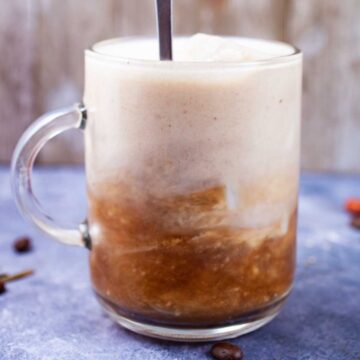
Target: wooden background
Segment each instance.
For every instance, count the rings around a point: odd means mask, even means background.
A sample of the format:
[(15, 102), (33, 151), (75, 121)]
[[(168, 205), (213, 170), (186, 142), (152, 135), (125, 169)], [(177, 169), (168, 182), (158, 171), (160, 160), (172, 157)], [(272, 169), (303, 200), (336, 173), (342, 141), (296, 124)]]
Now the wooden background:
[[(293, 43), (302, 49), (305, 55), (303, 126), (303, 167), (309, 169), (337, 171), (360, 171), (360, 0), (174, 0), (174, 29), (176, 34), (188, 34), (199, 32), (250, 36), (283, 40)], [(8, 162), (17, 139), (26, 127), (40, 114), (81, 99), (83, 78), (83, 49), (97, 41), (121, 35), (155, 34), (154, 0), (0, 0), (0, 162)], [(78, 133), (69, 133), (52, 141), (41, 154), (39, 161), (45, 163), (82, 162), (82, 139)]]

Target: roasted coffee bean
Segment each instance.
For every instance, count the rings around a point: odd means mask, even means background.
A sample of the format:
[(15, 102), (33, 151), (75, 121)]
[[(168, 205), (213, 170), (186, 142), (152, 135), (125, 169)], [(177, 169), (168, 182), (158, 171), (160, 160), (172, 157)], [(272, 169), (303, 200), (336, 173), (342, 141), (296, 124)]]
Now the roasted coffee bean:
[(240, 347), (237, 346), (228, 342), (221, 342), (214, 344), (211, 349), (211, 354), (215, 359), (220, 360), (242, 360), (243, 358), (243, 353)]
[(5, 283), (2, 281), (0, 281), (0, 295), (5, 293), (6, 291)]
[(352, 217), (351, 226), (355, 228), (360, 230), (360, 215), (357, 215)]
[(32, 242), (30, 238), (25, 236), (17, 239), (16, 239), (13, 245), (14, 250), (19, 253), (23, 253), (28, 252), (32, 250)]

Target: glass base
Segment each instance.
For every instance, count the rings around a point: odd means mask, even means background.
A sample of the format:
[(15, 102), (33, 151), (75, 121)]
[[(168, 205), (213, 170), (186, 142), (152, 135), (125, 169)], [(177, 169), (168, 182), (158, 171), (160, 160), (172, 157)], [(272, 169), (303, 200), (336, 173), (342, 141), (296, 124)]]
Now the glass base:
[(117, 311), (117, 306), (97, 294), (96, 294), (100, 303), (112, 319), (125, 328), (139, 334), (164, 340), (191, 342), (216, 341), (234, 338), (256, 330), (268, 323), (279, 313), (285, 301), (287, 296), (285, 296), (269, 306), (256, 312), (256, 314), (251, 316), (251, 320), (249, 320), (249, 316), (245, 316), (237, 320), (236, 324), (225, 325), (217, 327), (202, 328), (190, 327), (182, 328), (172, 327), (143, 323), (125, 317)]

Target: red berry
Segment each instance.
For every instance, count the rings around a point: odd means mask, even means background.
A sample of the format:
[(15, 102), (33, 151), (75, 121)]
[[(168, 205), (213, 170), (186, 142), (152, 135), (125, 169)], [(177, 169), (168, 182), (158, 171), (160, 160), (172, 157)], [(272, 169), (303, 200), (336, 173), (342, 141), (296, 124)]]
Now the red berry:
[(351, 214), (356, 215), (360, 215), (360, 198), (349, 198), (346, 202), (345, 207), (347, 211)]

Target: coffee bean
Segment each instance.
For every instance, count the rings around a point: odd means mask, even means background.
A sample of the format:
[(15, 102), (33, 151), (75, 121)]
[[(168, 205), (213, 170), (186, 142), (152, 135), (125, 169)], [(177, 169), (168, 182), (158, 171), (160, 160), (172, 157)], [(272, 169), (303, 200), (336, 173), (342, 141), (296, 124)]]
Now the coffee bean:
[(32, 250), (32, 242), (30, 238), (25, 236), (17, 239), (16, 239), (13, 245), (14, 250), (19, 253), (23, 253), (28, 252)]
[(352, 217), (351, 226), (355, 228), (360, 230), (360, 215), (356, 215)]
[(6, 291), (5, 283), (1, 281), (0, 282), (0, 295), (5, 293)]
[(215, 359), (220, 360), (242, 360), (243, 358), (243, 353), (240, 347), (237, 346), (228, 342), (221, 342), (214, 344), (211, 349), (211, 354)]

